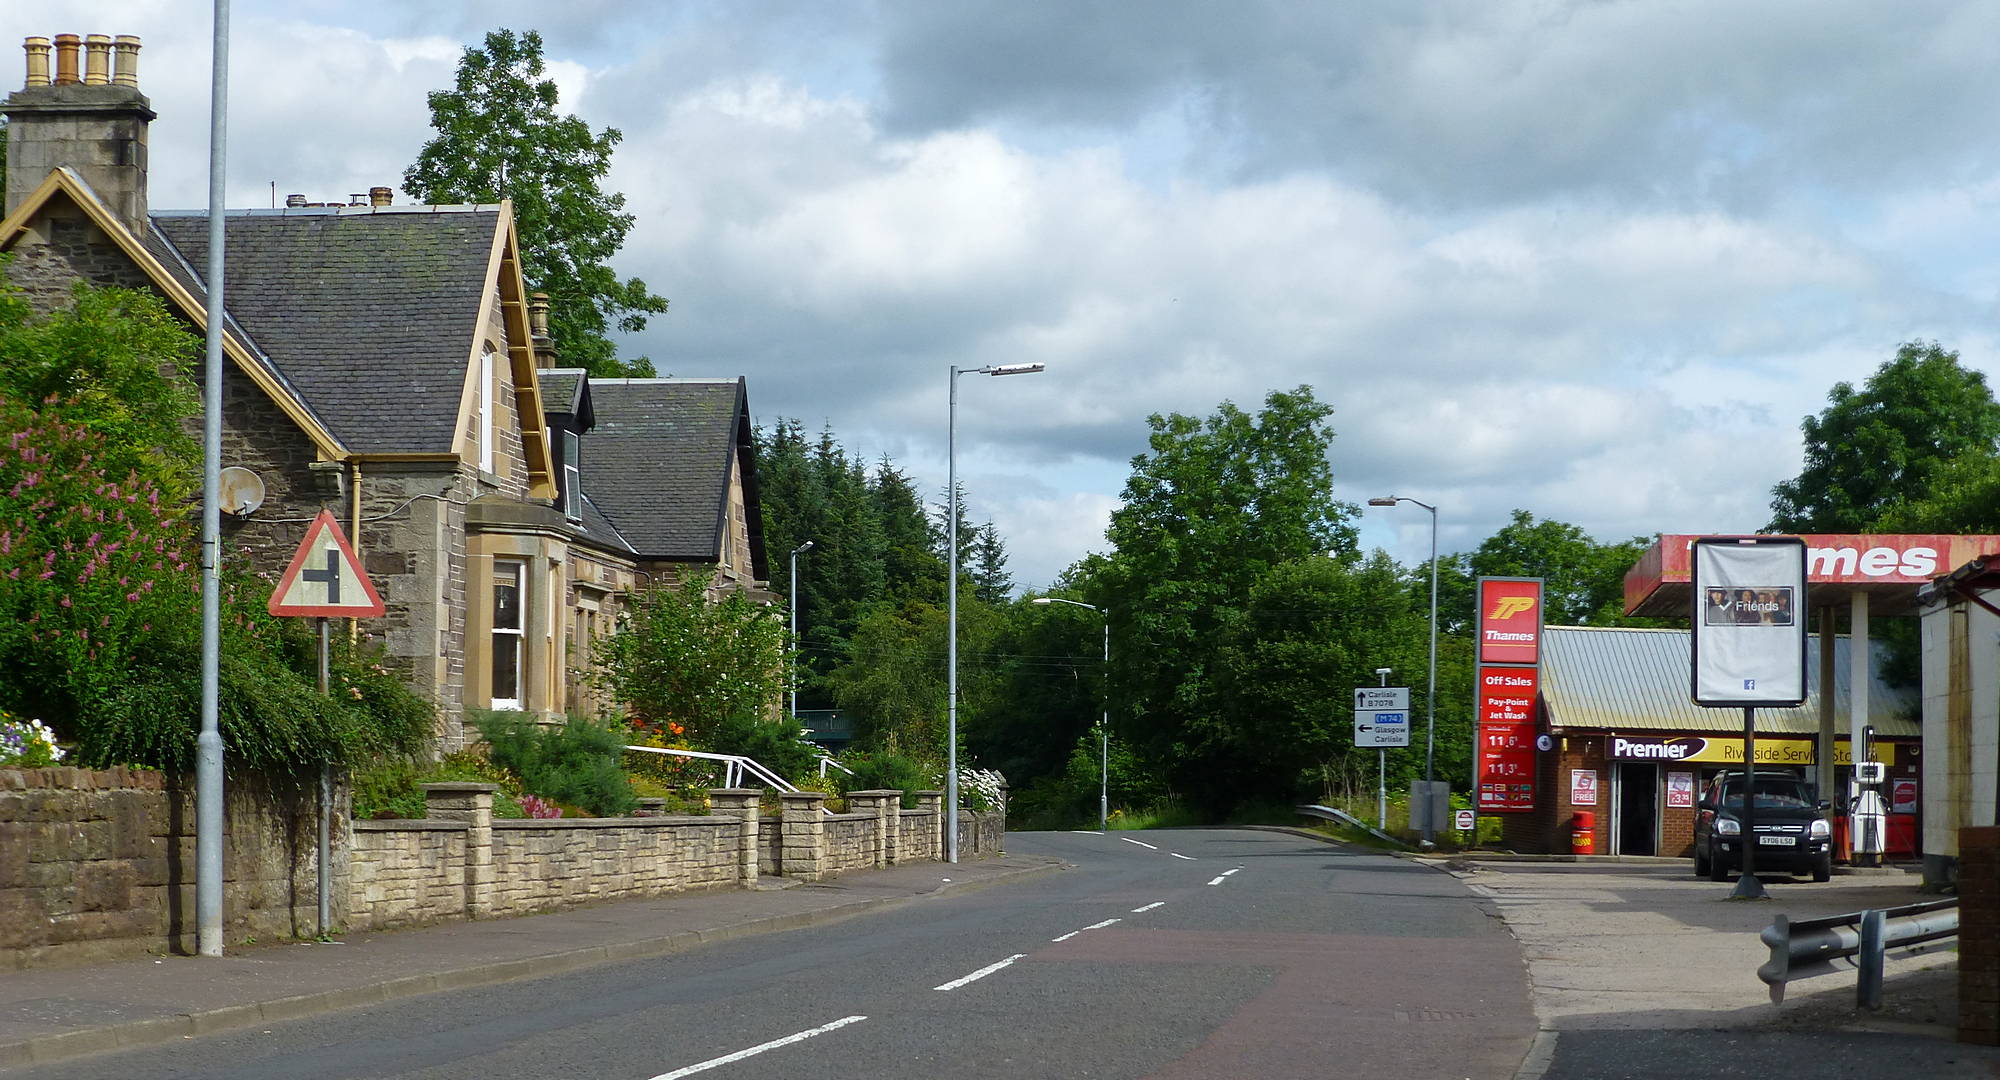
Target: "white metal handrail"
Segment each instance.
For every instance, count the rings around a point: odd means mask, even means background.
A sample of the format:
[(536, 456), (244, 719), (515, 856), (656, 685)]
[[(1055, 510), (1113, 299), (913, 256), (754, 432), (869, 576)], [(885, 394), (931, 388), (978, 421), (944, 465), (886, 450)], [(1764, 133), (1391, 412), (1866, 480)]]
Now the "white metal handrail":
[(795, 793), (800, 790), (752, 759), (741, 755), (731, 755), (672, 748), (626, 745), (625, 750), (681, 757), (718, 761), (725, 764), (725, 787), (740, 787), (745, 773), (753, 776), (779, 791)]
[(842, 765), (831, 757), (821, 757), (818, 764), (818, 775), (823, 778), (827, 775), (827, 768), (830, 766), (850, 776), (857, 776), (855, 772)]

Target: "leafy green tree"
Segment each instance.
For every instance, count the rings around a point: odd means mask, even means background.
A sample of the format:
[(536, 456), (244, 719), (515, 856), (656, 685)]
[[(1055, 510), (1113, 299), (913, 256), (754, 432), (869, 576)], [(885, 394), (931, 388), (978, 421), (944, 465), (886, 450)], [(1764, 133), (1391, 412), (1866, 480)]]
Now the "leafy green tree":
[[(1544, 621), (1550, 625), (1656, 625), (1659, 620), (1629, 618), (1623, 614), (1623, 578), (1649, 546), (1652, 539), (1641, 537), (1601, 544), (1577, 526), (1552, 519), (1537, 519), (1527, 510), (1515, 509), (1509, 521), (1472, 552), (1450, 555), (1441, 559), (1439, 582), (1440, 626), (1450, 632), (1466, 632), (1474, 613), (1474, 583), (1478, 577), (1538, 577), (1544, 580)], [(1428, 564), (1411, 569), (1410, 592), (1428, 602)]]
[(1119, 731), (1134, 731), (1143, 752), (1166, 768), (1175, 786), (1220, 809), (1237, 797), (1212, 767), (1211, 754), (1228, 741), (1213, 719), (1224, 710), (1216, 677), (1221, 645), (1238, 631), (1252, 587), (1272, 566), (1315, 556), (1350, 558), (1354, 550), (1353, 506), (1332, 498), (1330, 407), (1316, 400), (1309, 386), (1267, 394), (1263, 409), (1253, 415), (1225, 402), (1206, 420), (1178, 414), (1150, 417), (1149, 452), (1138, 456), (1107, 533), (1115, 550), (1094, 580), (1090, 599), (1111, 611), (1114, 640), (1133, 643), (1114, 653), (1114, 708), (1130, 709), (1129, 718), (1113, 718)]
[(655, 372), (648, 359), (620, 360), (608, 333), (644, 329), (649, 315), (665, 313), (669, 305), (636, 277), (621, 280), (607, 263), (622, 247), (634, 221), (621, 194), (601, 190), (620, 131), (609, 127), (595, 133), (579, 117), (557, 113), (558, 88), (545, 74), (542, 37), (534, 30), (519, 35), (502, 28), (486, 34), (483, 46), (464, 51), (452, 90), (433, 91), (428, 97), (435, 134), (404, 174), (403, 190), (428, 203), (494, 203), (511, 198), (520, 238), (524, 275), (531, 288), (551, 295), (550, 331), (565, 361), (601, 376), (650, 376)]
[[(1836, 383), (1821, 414), (1803, 419), (1804, 465), (1799, 475), (1774, 487), (1772, 530), (1786, 532), (1868, 532), (1890, 518), (1904, 516), (1904, 503), (1930, 503), (1935, 510), (1933, 486), (1954, 462), (1975, 476), (1982, 470), (1965, 459), (1991, 459), (2000, 445), (2000, 410), (1982, 372), (1963, 367), (1957, 354), (1931, 341), (1906, 343), (1857, 390), (1847, 382)], [(1952, 483), (1962, 492), (1967, 480), (1962, 472)]]
[(1096, 613), (1063, 605), (1036, 605), (1026, 599), (993, 606), (991, 619), (978, 619), (983, 633), (962, 645), (961, 672), (975, 676), (962, 684), (962, 722), (966, 746), (984, 766), (999, 770), (1018, 786), (1062, 770), (1069, 746), (1097, 725), (1104, 706), (1106, 686), (1102, 657), (1102, 622)]
[(72, 293), (70, 306), (36, 317), (18, 292), (0, 289), (0, 393), (34, 409), (42, 418), (69, 421), (103, 440), (96, 463), (115, 479), (124, 480), (130, 473), (161, 486), (167, 498), (177, 499), (192, 492), (199, 451), (186, 426), (201, 408), (193, 387), (200, 344), (157, 298), (147, 293), (79, 284)]
[[(828, 673), (826, 679), (835, 701), (853, 718), (856, 741), (862, 748), (902, 754), (928, 762), (944, 759), (947, 702), (946, 657), (947, 612), (932, 605), (910, 602), (898, 605), (882, 605), (865, 616), (851, 639), (849, 660)], [(962, 629), (966, 608), (961, 608)]]
[[(1397, 566), (1380, 551), (1365, 559), (1346, 561), (1314, 556), (1278, 564), (1262, 573), (1247, 595), (1244, 616), (1217, 654), (1216, 675), (1222, 707), (1190, 727), (1202, 741), (1215, 782), (1285, 797), (1306, 792), (1308, 777), (1331, 769), (1353, 771), (1353, 729), (1347, 704), (1353, 687), (1375, 683), (1374, 669), (1389, 666), (1414, 686), (1413, 713), (1424, 716), (1422, 673), (1427, 661), (1427, 611), (1412, 605)], [(1395, 752), (1400, 765), (1422, 762), (1421, 738), (1412, 750)], [(1374, 753), (1363, 750), (1367, 766), (1373, 766)]]
[(676, 585), (657, 587), (640, 594), (620, 618), (618, 631), (598, 646), (593, 677), (610, 690), (610, 699), (624, 704), (636, 720), (657, 727), (678, 723), (698, 743), (728, 718), (761, 714), (781, 697), (785, 686), (788, 655), (784, 614), (779, 608), (754, 603), (744, 591), (732, 590), (717, 601), (708, 597), (713, 574), (689, 571)]

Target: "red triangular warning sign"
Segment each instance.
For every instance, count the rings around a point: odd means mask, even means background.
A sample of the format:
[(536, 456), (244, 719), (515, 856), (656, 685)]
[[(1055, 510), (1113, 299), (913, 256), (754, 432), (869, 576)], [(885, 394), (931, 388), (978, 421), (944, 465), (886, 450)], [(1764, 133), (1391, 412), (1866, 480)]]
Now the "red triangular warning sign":
[(272, 615), (360, 617), (382, 616), (386, 607), (363, 570), (354, 551), (332, 514), (324, 508), (309, 526), (305, 538), (281, 578), (267, 606)]

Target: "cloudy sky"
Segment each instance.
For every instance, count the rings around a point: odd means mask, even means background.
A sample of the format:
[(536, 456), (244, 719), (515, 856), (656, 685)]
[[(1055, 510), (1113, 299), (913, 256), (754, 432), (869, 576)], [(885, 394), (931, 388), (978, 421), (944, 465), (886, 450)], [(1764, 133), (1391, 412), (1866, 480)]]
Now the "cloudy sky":
[[(1333, 462), (1341, 498), (1397, 493), (1440, 504), (1443, 550), (1473, 547), (1518, 506), (1601, 536), (1754, 529), (1767, 519), (1770, 486), (1798, 470), (1798, 425), (1838, 380), (1862, 380), (1905, 339), (1936, 339), (1990, 373), (2000, 261), (1998, 5), (1854, 0), (1621, 2), (988, 2), (425, 2), (321, 6), (237, 0), (233, 31), (229, 203), (261, 207), (291, 191), (327, 200), (397, 181), (429, 134), (425, 92), (448, 85), (461, 50), (497, 26), (541, 31), (568, 111), (624, 133), (611, 181), (639, 220), (617, 265), (672, 299), (672, 312), (626, 344), (674, 375), (747, 375), (759, 423), (792, 415), (943, 489), (947, 366), (1044, 361), (1043, 375), (961, 381), (959, 461), (978, 517), (999, 523), (1022, 583), (1040, 585), (1095, 547), (1153, 412), (1209, 413), (1224, 398), (1253, 407), (1268, 390), (1307, 383), (1336, 408)], [(57, 32), (142, 34), (142, 84), (160, 115), (151, 136), (155, 208), (205, 203), (210, 31), (202, 3), (70, 0), (58, 16), (0, 4), (0, 42)], [(1427, 554), (1428, 515), (1368, 509), (1362, 538), (1411, 563)]]

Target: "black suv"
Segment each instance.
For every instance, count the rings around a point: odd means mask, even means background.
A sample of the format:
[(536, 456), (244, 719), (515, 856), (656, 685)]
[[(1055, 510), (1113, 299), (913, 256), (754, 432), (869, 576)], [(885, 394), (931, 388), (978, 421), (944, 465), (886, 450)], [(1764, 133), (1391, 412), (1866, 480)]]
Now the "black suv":
[[(1810, 873), (1815, 881), (1830, 881), (1832, 861), (1831, 826), (1821, 813), (1829, 804), (1815, 800), (1811, 786), (1791, 772), (1758, 771), (1754, 774), (1756, 847), (1755, 866), (1759, 872), (1783, 870), (1795, 874)], [(1695, 875), (1723, 882), (1741, 868), (1743, 847), (1744, 772), (1722, 772), (1710, 780), (1699, 801), (1694, 840)]]

